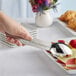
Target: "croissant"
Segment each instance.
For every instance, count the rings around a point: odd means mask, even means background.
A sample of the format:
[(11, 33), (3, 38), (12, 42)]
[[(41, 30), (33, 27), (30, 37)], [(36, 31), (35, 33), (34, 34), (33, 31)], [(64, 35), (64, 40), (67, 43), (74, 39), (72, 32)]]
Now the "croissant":
[(67, 24), (67, 28), (68, 27), (74, 30), (75, 32), (76, 30), (76, 18), (69, 20)]
[(62, 15), (61, 15), (59, 19), (62, 21), (67, 22), (72, 19), (75, 18), (76, 18), (76, 11), (69, 10), (67, 11)]

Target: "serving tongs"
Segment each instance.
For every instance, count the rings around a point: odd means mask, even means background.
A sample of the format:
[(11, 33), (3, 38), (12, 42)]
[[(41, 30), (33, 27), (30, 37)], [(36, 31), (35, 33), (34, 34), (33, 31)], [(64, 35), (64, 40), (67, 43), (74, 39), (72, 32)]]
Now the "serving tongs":
[[(35, 47), (39, 48), (46, 51), (47, 50), (49, 50), (52, 54), (53, 55), (57, 57), (57, 56), (62, 55), (60, 56), (72, 55), (72, 51), (71, 50), (66, 44), (60, 43), (56, 43), (46, 42), (42, 40), (35, 38), (34, 38), (30, 41), (22, 39), (19, 40), (24, 44), (25, 44)], [(15, 46), (7, 42), (5, 38), (6, 36), (4, 34), (0, 33), (0, 40), (4, 42), (5, 44), (6, 42), (5, 46), (6, 44), (8, 47), (12, 47)]]
[(25, 39), (20, 39), (20, 41), (24, 44), (25, 44), (35, 47), (45, 50), (49, 50), (54, 56), (57, 56), (62, 55), (60, 56), (72, 55), (72, 51), (66, 44), (60, 43), (56, 43), (46, 42), (42, 40), (35, 38), (33, 39), (31, 40), (33, 41), (23, 40)]

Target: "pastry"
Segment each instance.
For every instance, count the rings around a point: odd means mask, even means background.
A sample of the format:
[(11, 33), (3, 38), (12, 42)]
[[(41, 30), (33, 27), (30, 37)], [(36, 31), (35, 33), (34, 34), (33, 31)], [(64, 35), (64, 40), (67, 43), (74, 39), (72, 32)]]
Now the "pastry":
[(76, 11), (70, 10), (67, 11), (62, 15), (59, 17), (60, 20), (66, 23), (66, 26), (75, 31), (76, 31)]
[(76, 49), (72, 49), (73, 54), (71, 55), (73, 56), (65, 57), (58, 57), (57, 63), (58, 62), (66, 69), (76, 69)]
[(72, 19), (76, 18), (76, 11), (69, 10), (67, 11), (62, 15), (61, 15), (59, 19), (62, 21), (67, 22)]
[(67, 22), (67, 27), (68, 27), (74, 30), (75, 32), (76, 30), (76, 18), (72, 19)]

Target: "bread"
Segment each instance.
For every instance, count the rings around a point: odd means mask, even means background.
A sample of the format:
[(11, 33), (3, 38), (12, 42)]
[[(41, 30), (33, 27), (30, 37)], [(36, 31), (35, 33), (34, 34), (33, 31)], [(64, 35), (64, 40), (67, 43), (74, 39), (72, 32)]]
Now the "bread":
[(67, 26), (75, 31), (76, 31), (76, 18), (74, 19), (69, 20), (67, 24), (69, 24)]
[(65, 22), (67, 22), (72, 19), (75, 18), (76, 18), (76, 11), (69, 10), (67, 11), (62, 15), (61, 16), (59, 19)]
[(67, 24), (67, 27), (71, 28), (72, 30), (76, 31), (76, 11), (69, 10), (64, 13), (64, 14), (59, 17), (59, 19)]

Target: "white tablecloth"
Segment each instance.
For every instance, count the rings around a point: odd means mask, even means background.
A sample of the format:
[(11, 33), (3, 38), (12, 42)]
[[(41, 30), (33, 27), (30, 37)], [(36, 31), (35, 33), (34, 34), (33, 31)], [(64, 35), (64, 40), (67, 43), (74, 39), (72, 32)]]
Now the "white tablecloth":
[(0, 76), (62, 76), (62, 74), (63, 72), (59, 70), (57, 66), (55, 65), (54, 64), (51, 60), (50, 62), (50, 59), (46, 56), (42, 50), (34, 48), (27, 46), (23, 47), (15, 48), (7, 50), (3, 50), (1, 51), (0, 49)]
[[(38, 49), (33, 47), (27, 46), (23, 47), (14, 48), (6, 49), (0, 49), (0, 76), (70, 76), (68, 75), (59, 68), (53, 63), (43, 51), (43, 50)], [(53, 34), (53, 33), (47, 31), (48, 30), (42, 29), (46, 31), (39, 33), (41, 34), (37, 34), (40, 36), (38, 37), (46, 41), (49, 40), (50, 40), (50, 39)], [(57, 37), (57, 38), (62, 36), (64, 35), (59, 36), (61, 35), (58, 36), (57, 34), (53, 36), (57, 36), (56, 37), (52, 37), (52, 39)], [(0, 45), (4, 48), (2, 44), (0, 42)], [(40, 32), (40, 31), (41, 30), (37, 31)], [(49, 39), (48, 37), (49, 35)], [(47, 36), (44, 36), (45, 35)]]

